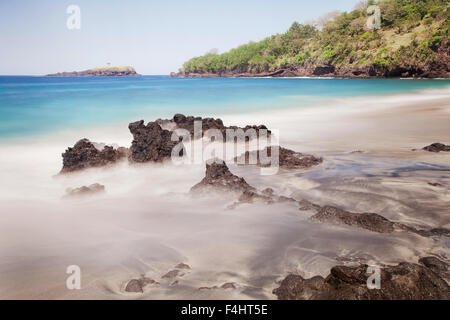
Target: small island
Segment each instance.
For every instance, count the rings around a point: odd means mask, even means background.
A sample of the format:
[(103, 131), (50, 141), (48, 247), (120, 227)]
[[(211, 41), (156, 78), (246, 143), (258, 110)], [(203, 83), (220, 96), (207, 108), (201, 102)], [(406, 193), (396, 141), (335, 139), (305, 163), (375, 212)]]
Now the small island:
[(102, 67), (90, 69), (84, 71), (62, 72), (54, 74), (49, 74), (46, 76), (57, 77), (101, 77), (124, 76), (140, 76), (133, 67), (129, 66), (117, 66), (113, 67)]

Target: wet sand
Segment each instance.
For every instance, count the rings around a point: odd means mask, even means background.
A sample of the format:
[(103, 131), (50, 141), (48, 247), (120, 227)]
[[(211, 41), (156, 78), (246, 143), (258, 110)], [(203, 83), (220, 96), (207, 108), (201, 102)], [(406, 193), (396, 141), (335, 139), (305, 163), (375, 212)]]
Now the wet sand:
[[(380, 234), (361, 229), (309, 222), (310, 212), (301, 212), (293, 204), (245, 205), (233, 210), (225, 209), (233, 200), (219, 194), (205, 199), (192, 199), (186, 192), (204, 177), (204, 165), (181, 166), (161, 165), (131, 166), (125, 163), (106, 169), (91, 169), (81, 173), (62, 177), (53, 176), (61, 169), (61, 152), (80, 138), (129, 146), (131, 138), (125, 126), (62, 133), (58, 136), (3, 142), (0, 158), (0, 206), (0, 299), (275, 299), (272, 291), (288, 273), (297, 273), (305, 277), (328, 274), (330, 267), (339, 264), (365, 263), (383, 265), (403, 261), (416, 262), (420, 256), (433, 255), (446, 259), (450, 258), (448, 237), (427, 238), (405, 232)], [(282, 110), (275, 112), (221, 116), (225, 124), (263, 123), (279, 132), (281, 145), (299, 151), (325, 157), (322, 165), (306, 170), (281, 171), (275, 176), (260, 176), (258, 168), (230, 166), (231, 171), (259, 189), (270, 187), (278, 194), (311, 201), (321, 205), (334, 205), (353, 212), (373, 212), (395, 221), (418, 227), (450, 227), (450, 153), (430, 153), (419, 149), (434, 142), (450, 143), (450, 89), (372, 98), (336, 99), (319, 108)], [(66, 189), (96, 182), (106, 185), (106, 193), (92, 198), (62, 201)], [(128, 293), (124, 291), (127, 281), (143, 274), (161, 283), (146, 287), (144, 293)], [(82, 273), (82, 290), (66, 289), (66, 267), (74, 264), (80, 266)], [(173, 279), (168, 280), (160, 278), (180, 262), (188, 263), (192, 269)], [(201, 287), (219, 286), (227, 282), (235, 282), (236, 289), (197, 290)]]

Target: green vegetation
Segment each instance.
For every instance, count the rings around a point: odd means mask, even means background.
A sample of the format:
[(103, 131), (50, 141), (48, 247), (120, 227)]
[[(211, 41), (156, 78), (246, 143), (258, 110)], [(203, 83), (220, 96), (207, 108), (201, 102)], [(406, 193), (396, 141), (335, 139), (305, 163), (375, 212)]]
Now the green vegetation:
[[(182, 71), (190, 73), (258, 73), (271, 72), (291, 66), (296, 67), (317, 64), (331, 64), (337, 66), (372, 66), (383, 69), (388, 69), (399, 63), (418, 64), (423, 63), (435, 58), (436, 53), (442, 43), (448, 41), (450, 13), (448, 0), (386, 0), (382, 1), (368, 1), (350, 13), (341, 13), (323, 24), (321, 30), (312, 25), (303, 25), (295, 21), (286, 33), (273, 35), (259, 42), (250, 42), (222, 54), (209, 54), (191, 59), (184, 64)], [(381, 28), (377, 30), (368, 30), (366, 24), (369, 17), (366, 11), (367, 5), (377, 4), (381, 10)]]

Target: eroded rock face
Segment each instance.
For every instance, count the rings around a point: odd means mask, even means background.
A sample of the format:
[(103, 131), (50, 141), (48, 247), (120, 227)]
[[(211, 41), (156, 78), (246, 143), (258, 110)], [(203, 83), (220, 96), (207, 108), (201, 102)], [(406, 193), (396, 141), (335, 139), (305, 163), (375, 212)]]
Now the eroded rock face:
[[(291, 169), (308, 168), (322, 163), (322, 158), (318, 158), (311, 155), (307, 155), (288, 149), (282, 147), (278, 147), (279, 153), (278, 164), (280, 168)], [(272, 148), (267, 146), (264, 150), (254, 151), (251, 152), (247, 151), (243, 154), (239, 156), (234, 159), (237, 164), (247, 165), (250, 164), (255, 164), (261, 167), (267, 167), (273, 165), (271, 162)], [(256, 158), (256, 163), (251, 163), (255, 160)]]
[(100, 151), (92, 142), (87, 139), (82, 139), (75, 144), (74, 147), (70, 147), (62, 154), (63, 160), (63, 167), (60, 173), (66, 173), (94, 167), (101, 167), (116, 163), (120, 160), (126, 158), (128, 150), (126, 148), (120, 147), (116, 149), (111, 146), (105, 146)]
[(441, 143), (434, 143), (430, 145), (423, 148), (423, 150), (431, 152), (433, 152), (437, 153), (441, 151), (445, 151), (450, 152), (450, 145), (446, 145)]
[(200, 182), (191, 188), (191, 193), (202, 193), (212, 191), (233, 192), (237, 192), (242, 193), (245, 191), (251, 191), (256, 190), (246, 182), (244, 178), (239, 177), (231, 173), (227, 165), (221, 160), (216, 159), (210, 164), (206, 164), (206, 171), (205, 178)]
[(381, 289), (367, 289), (367, 280), (370, 275), (367, 272), (368, 265), (362, 265), (355, 267), (337, 266), (332, 268), (330, 274), (325, 279), (319, 276), (309, 279), (305, 279), (297, 275), (289, 275), (282, 281), (280, 287), (272, 292), (281, 300), (427, 300), (450, 299), (450, 288), (446, 281), (428, 267), (416, 264), (403, 262), (395, 266), (386, 267), (381, 269)]
[(89, 196), (105, 192), (105, 186), (97, 183), (96, 183), (89, 186), (83, 186), (79, 188), (73, 188), (75, 189), (70, 188), (66, 190), (66, 197), (80, 197)]
[(361, 213), (361, 214), (349, 212), (335, 207), (329, 206), (325, 206), (320, 209), (318, 213), (311, 217), (311, 220), (315, 221), (322, 222), (337, 224), (342, 224), (359, 227), (365, 229), (376, 232), (383, 233), (390, 233), (394, 231), (395, 223), (377, 214), (373, 213)]
[(448, 263), (441, 260), (435, 257), (431, 256), (429, 257), (424, 257), (420, 259), (419, 258), (419, 262), (431, 270), (436, 273), (449, 282), (450, 280), (450, 274), (449, 267)]
[(161, 128), (159, 124), (155, 122), (149, 122), (146, 126), (142, 120), (129, 124), (129, 129), (133, 136), (132, 144), (130, 149), (129, 160), (133, 162), (141, 163), (148, 162), (161, 162), (171, 157), (173, 147), (179, 142), (171, 140), (172, 132)]

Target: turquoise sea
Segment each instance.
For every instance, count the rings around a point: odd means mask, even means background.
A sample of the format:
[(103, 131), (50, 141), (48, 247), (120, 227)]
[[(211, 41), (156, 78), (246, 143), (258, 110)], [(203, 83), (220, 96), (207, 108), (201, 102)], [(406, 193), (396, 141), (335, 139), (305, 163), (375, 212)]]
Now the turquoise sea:
[(61, 78), (28, 76), (0, 76), (0, 138), (15, 137), (54, 132), (59, 130), (114, 123), (120, 120), (134, 120), (143, 119), (150, 120), (161, 117), (170, 117), (175, 113), (183, 113), (189, 115), (213, 116), (219, 114), (238, 113), (290, 107), (298, 107), (317, 104), (328, 98), (382, 95), (434, 88), (442, 88), (450, 85), (450, 80), (350, 79), (248, 78), (171, 78), (166, 76), (112, 77)]

